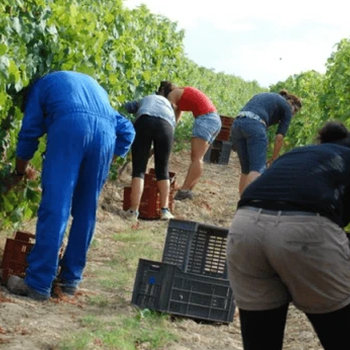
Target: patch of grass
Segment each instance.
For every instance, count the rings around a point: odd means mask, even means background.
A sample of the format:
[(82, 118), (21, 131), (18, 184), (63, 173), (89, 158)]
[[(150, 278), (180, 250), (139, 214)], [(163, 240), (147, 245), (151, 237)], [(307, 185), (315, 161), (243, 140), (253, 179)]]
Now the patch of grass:
[(101, 317), (86, 316), (81, 321), (83, 330), (75, 334), (70, 338), (59, 343), (59, 350), (90, 350), (98, 348), (112, 350), (134, 350), (139, 349), (142, 343), (145, 349), (153, 350), (163, 348), (168, 343), (177, 339), (175, 335), (170, 331), (169, 316), (160, 314), (146, 309), (142, 311), (135, 310), (135, 314), (130, 316), (122, 315), (106, 320)]
[(113, 238), (116, 242), (121, 243), (115, 251), (115, 254), (112, 259), (99, 268), (98, 275), (99, 284), (104, 288), (118, 290), (129, 290), (132, 288), (135, 277), (138, 264), (139, 258), (143, 258), (157, 261), (161, 260), (161, 251), (155, 244), (159, 244), (159, 237), (157, 238), (157, 234), (146, 229), (142, 230), (131, 230), (113, 235)]
[(108, 296), (96, 295), (98, 296), (93, 296), (89, 297), (89, 301), (90, 305), (93, 305), (99, 307), (100, 309), (104, 308), (108, 308), (109, 306), (109, 299), (106, 297)]
[(120, 261), (115, 263), (111, 262), (108, 264), (112, 267), (107, 270), (100, 271), (99, 282), (103, 288), (108, 290), (129, 289), (135, 277), (135, 270), (131, 269), (127, 269)]
[(148, 259), (153, 259), (158, 260), (161, 258), (162, 248), (164, 243), (160, 238), (159, 232), (159, 228), (155, 231), (150, 229), (136, 230), (130, 230), (114, 235), (113, 239), (118, 242), (123, 243), (122, 247), (117, 251), (118, 255), (123, 258), (129, 261), (136, 260), (140, 257), (144, 257)]
[[(80, 319), (80, 325), (76, 333), (71, 334), (59, 344), (59, 350), (93, 350), (97, 349), (112, 350), (136, 350), (141, 348), (149, 350), (164, 349), (169, 342), (176, 340), (169, 317), (150, 310), (141, 310), (128, 307), (137, 269), (139, 258), (160, 261), (164, 242), (163, 228), (161, 224), (154, 227), (120, 232), (112, 236), (113, 242), (110, 248), (114, 251), (105, 262), (94, 266), (94, 282), (104, 290), (103, 294), (89, 297), (89, 314)], [(164, 223), (164, 233), (166, 228)], [(124, 305), (124, 309), (119, 306)]]
[(94, 239), (92, 239), (90, 246), (89, 250), (90, 249), (95, 248), (99, 248), (101, 245), (98, 240)]

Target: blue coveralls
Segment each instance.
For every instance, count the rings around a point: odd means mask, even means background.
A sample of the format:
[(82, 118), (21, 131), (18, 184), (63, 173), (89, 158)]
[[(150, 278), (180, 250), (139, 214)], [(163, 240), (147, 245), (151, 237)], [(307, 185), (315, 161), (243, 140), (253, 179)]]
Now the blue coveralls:
[[(47, 133), (47, 144), (42, 173), (42, 197), (38, 213), (36, 232), (36, 242), (28, 258), (29, 267), (27, 268), (25, 280), (27, 285), (45, 295), (50, 295), (52, 283), (56, 276), (59, 264), (61, 266), (60, 277), (67, 286), (76, 287), (82, 278), (82, 273), (86, 263), (87, 253), (94, 231), (99, 196), (103, 185), (107, 178), (113, 154), (124, 157), (129, 150), (135, 135), (132, 123), (121, 115), (111, 107), (106, 91), (92, 78), (83, 73), (61, 71), (48, 74), (35, 83), (29, 92), (22, 127), (19, 134), (16, 154), (19, 159), (28, 160), (32, 158), (38, 146), (38, 138)], [(57, 261), (70, 214), (73, 218), (66, 248), (62, 260)]]

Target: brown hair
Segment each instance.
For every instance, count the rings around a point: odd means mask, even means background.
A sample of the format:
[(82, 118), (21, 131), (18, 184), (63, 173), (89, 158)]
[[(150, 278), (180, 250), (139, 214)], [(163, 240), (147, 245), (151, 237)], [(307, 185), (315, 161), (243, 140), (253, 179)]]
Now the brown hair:
[(302, 107), (301, 99), (299, 98), (295, 95), (290, 93), (285, 89), (284, 89), (280, 91), (279, 94), (286, 99), (289, 103), (294, 105), (297, 109), (297, 111), (301, 109)]
[(160, 95), (164, 95), (162, 96), (167, 97), (172, 90), (177, 86), (175, 85), (169, 81), (161, 81), (161, 82), (156, 94)]

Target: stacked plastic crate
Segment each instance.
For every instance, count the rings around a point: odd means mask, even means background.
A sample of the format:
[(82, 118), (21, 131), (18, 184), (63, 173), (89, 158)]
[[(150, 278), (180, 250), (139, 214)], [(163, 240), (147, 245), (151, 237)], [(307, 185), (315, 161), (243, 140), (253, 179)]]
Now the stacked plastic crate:
[(169, 221), (163, 255), (161, 262), (140, 259), (136, 276), (132, 298), (132, 303), (141, 308), (147, 308), (180, 316), (201, 320), (224, 323), (232, 322), (235, 308), (231, 289), (227, 278), (226, 255), (226, 244), (228, 229), (202, 224), (196, 222), (173, 219)]
[[(139, 209), (139, 218), (144, 219), (160, 219), (160, 199), (159, 192), (157, 186), (157, 180), (155, 175), (155, 171), (153, 168), (148, 171), (150, 172), (145, 174), (144, 183), (144, 189), (143, 193), (141, 197), (141, 201)], [(173, 200), (175, 191), (176, 179), (175, 173), (169, 171), (170, 185), (169, 208), (172, 213), (174, 210), (174, 200)], [(131, 187), (125, 187), (123, 197), (123, 210), (126, 210), (130, 208), (131, 200)]]
[(230, 140), (230, 134), (231, 128), (234, 118), (226, 116), (220, 115), (222, 125), (221, 129), (214, 142), (210, 146), (204, 157), (204, 161), (208, 163), (212, 163), (225, 165), (228, 164), (231, 152), (232, 147), (232, 143)]

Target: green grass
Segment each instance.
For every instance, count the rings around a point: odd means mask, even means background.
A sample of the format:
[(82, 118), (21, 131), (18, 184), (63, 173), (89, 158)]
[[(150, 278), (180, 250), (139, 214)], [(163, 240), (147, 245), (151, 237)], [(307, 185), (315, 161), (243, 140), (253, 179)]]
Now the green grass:
[(160, 261), (162, 254), (159, 247), (155, 246), (155, 242), (159, 245), (159, 238), (156, 233), (146, 229), (144, 230), (129, 230), (113, 235), (113, 240), (119, 243), (111, 259), (107, 261), (103, 266), (100, 266), (97, 274), (98, 283), (105, 289), (110, 290), (127, 290), (132, 286), (137, 268), (139, 258)]
[(74, 335), (69, 339), (62, 341), (59, 345), (59, 350), (92, 350), (98, 348), (112, 350), (135, 350), (139, 348), (140, 344), (144, 344), (144, 349), (162, 349), (168, 342), (176, 340), (176, 336), (170, 332), (169, 316), (160, 314), (149, 310), (135, 311), (133, 315), (119, 315), (111, 319), (105, 320), (101, 317), (95, 316), (87, 316), (81, 319), (82, 330)]
[[(94, 266), (94, 282), (100, 286), (105, 293), (89, 296), (88, 314), (79, 319), (80, 324), (76, 332), (70, 333), (68, 338), (61, 341), (58, 346), (58, 350), (93, 350), (97, 349), (114, 350), (136, 350), (140, 348), (149, 350), (164, 349), (167, 343), (177, 340), (172, 330), (172, 324), (168, 315), (164, 315), (147, 309), (141, 310), (134, 308), (130, 308), (130, 298), (139, 258), (159, 261), (161, 257), (162, 236), (163, 226), (150, 229), (136, 230), (127, 230), (112, 236), (114, 245), (112, 249), (113, 253), (105, 263)], [(103, 247), (96, 243), (93, 247), (98, 250)]]

